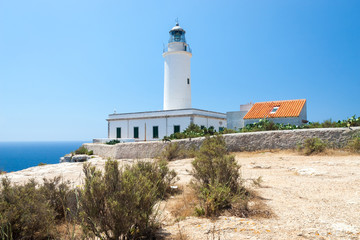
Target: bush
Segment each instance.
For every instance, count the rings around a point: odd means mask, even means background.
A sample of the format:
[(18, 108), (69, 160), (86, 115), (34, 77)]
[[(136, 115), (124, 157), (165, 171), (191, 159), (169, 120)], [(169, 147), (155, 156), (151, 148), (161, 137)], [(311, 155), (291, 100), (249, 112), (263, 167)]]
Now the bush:
[(112, 140), (108, 142), (105, 143), (109, 145), (114, 145), (118, 143), (120, 143), (120, 141), (118, 140)]
[(177, 159), (181, 156), (180, 155), (181, 150), (178, 143), (171, 143), (167, 145), (166, 145), (165, 149), (162, 151), (159, 157), (159, 159), (163, 159), (169, 161)]
[(238, 133), (238, 131), (232, 129), (226, 128), (225, 128), (219, 133), (223, 134)]
[(82, 146), (80, 147), (76, 150), (75, 149), (75, 154), (82, 154), (89, 155), (93, 155), (93, 151), (91, 150), (90, 152), (86, 147)]
[(303, 151), (305, 155), (310, 155), (314, 153), (319, 153), (324, 152), (327, 146), (327, 144), (320, 139), (318, 138), (308, 138), (304, 140), (303, 144), (298, 145), (298, 151)]
[[(192, 163), (193, 167), (192, 174), (194, 178), (191, 186), (198, 192), (200, 201), (200, 208), (195, 209), (198, 215), (202, 213), (206, 216), (213, 216), (219, 214), (224, 209), (228, 209), (232, 207), (234, 203), (241, 201), (245, 203), (243, 206), (247, 206), (248, 193), (242, 185), (242, 183), (239, 171), (240, 167), (236, 162), (234, 156), (228, 155), (223, 137), (219, 136), (212, 137), (206, 137), (195, 159)], [(245, 207), (241, 212), (246, 212), (247, 208)]]
[(297, 129), (320, 128), (326, 128), (345, 127), (360, 126), (360, 117), (356, 117), (356, 115), (353, 116), (345, 120), (340, 120), (336, 122), (331, 120), (331, 119), (323, 121), (322, 123), (316, 122), (308, 122), (307, 124), (301, 125), (297, 125), (273, 123), (271, 120), (264, 118), (265, 119), (260, 119), (259, 122), (251, 124), (246, 125), (246, 126), (238, 131), (243, 132), (265, 131), (270, 130), (286, 130)]
[(0, 202), (0, 239), (53, 239), (55, 236), (54, 217), (55, 213), (51, 208), (46, 198), (38, 187), (37, 183), (33, 180), (23, 186), (12, 186), (10, 181), (6, 178), (3, 178), (1, 183)]
[(330, 120), (325, 120), (322, 124), (322, 128), (331, 128), (338, 127), (339, 123), (337, 122), (333, 122), (332, 119), (328, 119)]
[(195, 146), (193, 146), (189, 149), (186, 149), (180, 146), (179, 143), (169, 143), (160, 154), (158, 157), (158, 159), (163, 160), (170, 161), (178, 159), (191, 158), (195, 157), (195, 151), (196, 153)]
[(173, 139), (177, 139), (194, 138), (201, 137), (209, 135), (213, 135), (216, 134), (214, 127), (205, 128), (201, 128), (201, 127), (193, 123), (191, 123), (183, 132), (179, 132), (169, 135), (171, 136), (166, 136), (162, 139), (165, 141), (167, 141)]
[(61, 177), (57, 176), (50, 180), (43, 178), (44, 184), (40, 188), (40, 193), (44, 196), (52, 210), (54, 210), (54, 218), (59, 221), (70, 220), (77, 211), (76, 206), (74, 203), (74, 190), (70, 190), (69, 186), (69, 182), (61, 182)]
[(348, 142), (347, 147), (351, 152), (359, 153), (360, 151), (360, 136), (357, 136), (355, 137), (351, 140)]
[(167, 167), (167, 163), (163, 161), (154, 163), (144, 162), (138, 162), (132, 166), (128, 166), (122, 171), (120, 171), (117, 161), (107, 160), (104, 174), (89, 164), (84, 164), (85, 184), (80, 201), (82, 210), (81, 214), (83, 223), (83, 229), (85, 234), (91, 237), (95, 236), (102, 239), (138, 239), (142, 237), (151, 238), (154, 234), (154, 230), (156, 226), (156, 214), (153, 210), (156, 203), (165, 196), (166, 192), (169, 188), (175, 176), (175, 172), (170, 172)]

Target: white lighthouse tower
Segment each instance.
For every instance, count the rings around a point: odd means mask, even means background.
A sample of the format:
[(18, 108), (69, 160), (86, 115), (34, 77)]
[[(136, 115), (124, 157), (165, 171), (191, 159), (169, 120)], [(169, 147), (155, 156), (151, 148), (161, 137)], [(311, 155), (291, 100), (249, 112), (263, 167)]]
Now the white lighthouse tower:
[(186, 42), (185, 37), (185, 30), (180, 27), (178, 22), (169, 32), (170, 36), (167, 51), (164, 51), (163, 56), (165, 58), (164, 69), (164, 102), (163, 109), (166, 110), (182, 109), (191, 108), (191, 84), (190, 65), (190, 61), (192, 54), (189, 46)]

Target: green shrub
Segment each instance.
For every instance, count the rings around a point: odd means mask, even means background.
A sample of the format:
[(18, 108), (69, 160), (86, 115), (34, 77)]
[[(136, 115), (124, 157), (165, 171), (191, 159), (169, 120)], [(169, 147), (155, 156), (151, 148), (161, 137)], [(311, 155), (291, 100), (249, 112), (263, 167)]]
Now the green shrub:
[(54, 210), (50, 206), (46, 198), (33, 180), (22, 186), (12, 186), (10, 181), (6, 178), (3, 178), (1, 183), (0, 200), (0, 239), (53, 239), (55, 236), (54, 217), (55, 215)]
[(38, 165), (38, 166), (42, 166), (47, 165), (47, 163), (43, 163), (41, 161)]
[(355, 137), (351, 140), (348, 142), (347, 147), (351, 152), (359, 153), (360, 151), (360, 136), (357, 136)]
[(169, 161), (177, 159), (179, 159), (181, 151), (180, 147), (178, 143), (171, 143), (167, 145), (166, 146), (162, 152), (161, 153), (159, 157), (161, 159), (163, 159)]
[(109, 145), (114, 145), (118, 143), (120, 143), (120, 141), (118, 140), (112, 140), (105, 143)]
[(299, 144), (298, 147), (298, 151), (303, 151), (305, 155), (308, 155), (324, 152), (327, 146), (327, 144), (320, 139), (318, 138), (308, 138), (304, 140), (303, 144)]
[(74, 203), (73, 204), (74, 198), (74, 192), (75, 190), (71, 190), (69, 187), (70, 182), (62, 182), (61, 176), (60, 178), (59, 176), (52, 179), (43, 179), (44, 183), (39, 188), (40, 192), (45, 198), (47, 200), (50, 207), (54, 212), (54, 218), (59, 221), (70, 220), (72, 216), (77, 210)]
[[(192, 182), (192, 187), (198, 192), (201, 206), (196, 209), (197, 214), (203, 213), (207, 216), (213, 216), (219, 214), (222, 210), (231, 208), (235, 202), (244, 201), (247, 203), (248, 193), (244, 187), (243, 187), (239, 171), (240, 167), (236, 162), (234, 156), (227, 154), (226, 146), (223, 137), (219, 136), (212, 137), (206, 137), (195, 159), (192, 163), (193, 167), (192, 174), (194, 178)], [(248, 211), (245, 207), (243, 210)]]
[(166, 136), (162, 139), (165, 141), (167, 141), (173, 139), (177, 139), (194, 138), (206, 136), (208, 135), (212, 135), (216, 134), (214, 127), (205, 128), (207, 127), (202, 128), (199, 126), (193, 123), (191, 123), (183, 132), (179, 132), (169, 135), (171, 136)]
[(154, 230), (156, 227), (156, 214), (154, 211), (155, 204), (164, 197), (172, 182), (175, 176), (175, 172), (169, 170), (165, 161), (153, 163), (147, 162), (139, 162), (131, 166), (127, 166), (121, 171), (119, 170), (118, 161), (108, 160), (105, 166), (105, 174), (89, 164), (84, 164), (85, 184), (80, 200), (82, 212), (81, 213), (84, 233), (90, 237), (97, 237), (103, 239), (138, 239), (144, 237), (150, 238), (154, 236)]
[(223, 134), (238, 133), (238, 131), (232, 129), (226, 128), (225, 128), (219, 133)]
[(83, 146), (79, 147), (77, 150), (76, 149), (74, 153), (76, 154), (80, 154), (93, 155), (93, 150), (89, 151), (86, 147)]
[(264, 118), (265, 119), (260, 119), (259, 122), (251, 124), (246, 125), (246, 126), (238, 131), (243, 132), (253, 132), (257, 131), (278, 130), (286, 130), (297, 129), (320, 128), (326, 128), (345, 127), (360, 126), (360, 117), (356, 117), (356, 115), (353, 116), (345, 120), (340, 120), (336, 122), (331, 120), (331, 119), (323, 121), (322, 123), (316, 122), (308, 122), (307, 124), (299, 125), (283, 124), (275, 123), (271, 122), (271, 120)]
[(332, 119), (328, 119), (330, 120), (326, 120), (321, 124), (322, 126), (322, 128), (331, 128), (338, 127), (339, 123), (337, 122), (333, 122)]

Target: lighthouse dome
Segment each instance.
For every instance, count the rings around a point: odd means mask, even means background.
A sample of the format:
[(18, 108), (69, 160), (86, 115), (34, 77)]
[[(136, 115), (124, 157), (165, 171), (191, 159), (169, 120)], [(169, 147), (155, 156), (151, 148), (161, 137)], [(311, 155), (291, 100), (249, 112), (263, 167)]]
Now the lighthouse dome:
[(181, 28), (177, 22), (176, 26), (175, 26), (168, 32), (175, 31), (183, 31), (185, 33), (186, 32), (182, 27)]

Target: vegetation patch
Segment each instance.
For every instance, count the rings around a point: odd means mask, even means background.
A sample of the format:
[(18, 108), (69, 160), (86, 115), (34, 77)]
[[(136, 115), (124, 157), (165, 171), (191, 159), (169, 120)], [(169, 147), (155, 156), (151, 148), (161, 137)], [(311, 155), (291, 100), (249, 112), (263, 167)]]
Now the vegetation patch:
[(157, 227), (156, 214), (154, 207), (159, 201), (165, 197), (176, 174), (168, 169), (165, 161), (153, 163), (145, 162), (139, 162), (132, 166), (128, 166), (122, 171), (119, 170), (117, 161), (107, 160), (105, 167), (105, 174), (88, 164), (84, 164), (85, 184), (80, 201), (82, 210), (81, 215), (82, 222), (85, 235), (91, 238), (96, 237), (103, 239), (128, 239), (153, 238)]
[(93, 155), (93, 151), (91, 150), (90, 152), (86, 147), (82, 146), (80, 147), (76, 150), (75, 150), (74, 154), (82, 154), (89, 155)]
[(112, 140), (105, 143), (109, 145), (114, 145), (118, 143), (120, 143), (120, 141), (118, 140)]
[[(7, 178), (3, 178), (0, 187), (0, 239), (75, 239), (79, 237), (83, 239), (140, 239), (153, 237), (158, 226), (156, 204), (167, 196), (171, 191), (170, 187), (173, 183), (176, 176), (175, 172), (168, 169), (166, 161), (148, 162), (141, 162), (119, 169), (117, 161), (107, 160), (104, 173), (89, 164), (84, 164), (83, 170), (85, 174), (85, 185), (83, 189), (70, 189), (69, 182), (63, 182), (60, 177), (48, 180), (44, 178), (44, 185), (39, 185), (33, 180), (21, 186), (13, 185)], [(80, 226), (83, 232), (79, 234)]]
[(43, 194), (44, 187), (39, 187), (37, 183), (33, 180), (22, 186), (13, 186), (8, 178), (3, 178), (1, 183), (0, 200), (0, 239), (54, 239), (57, 235), (55, 227), (57, 213), (55, 209), (53, 208), (50, 200), (47, 195)]
[(326, 150), (327, 144), (319, 138), (306, 138), (302, 144), (298, 144), (297, 150), (300, 152), (302, 152), (306, 155), (316, 154), (324, 152)]
[(348, 150), (355, 153), (360, 153), (360, 136), (355, 136), (353, 139), (348, 142), (347, 147)]
[(221, 133), (225, 134), (226, 133), (236, 133), (237, 131), (230, 129), (224, 128), (219, 132), (218, 133), (214, 127), (205, 128), (207, 127), (201, 127), (193, 123), (191, 123), (183, 132), (179, 132), (172, 134), (169, 136), (165, 136), (162, 141), (168, 141), (174, 139), (196, 138), (199, 137), (210, 136)]
[(186, 149), (179, 144), (180, 143), (174, 142), (176, 143), (171, 143), (167, 144), (163, 151), (162, 151), (158, 157), (158, 159), (169, 161), (180, 159), (191, 158), (195, 157), (196, 151), (195, 146), (194, 146), (190, 149)]
[(266, 131), (275, 130), (290, 130), (299, 129), (322, 128), (332, 128), (351, 127), (360, 126), (360, 118), (355, 115), (345, 120), (333, 121), (330, 119), (323, 122), (309, 122), (303, 125), (299, 125), (283, 124), (275, 123), (269, 119), (260, 119), (258, 123), (249, 124), (242, 128), (236, 130), (224, 128), (217, 132), (213, 127), (207, 128), (206, 127), (202, 128), (194, 123), (190, 124), (189, 127), (182, 132), (174, 133), (169, 136), (165, 136), (163, 140), (168, 141), (174, 139), (180, 139), (201, 137), (214, 135), (219, 134), (239, 133), (246, 132)]
[(228, 155), (223, 137), (219, 136), (212, 137), (206, 137), (194, 161), (192, 162), (193, 168), (192, 174), (194, 178), (191, 184), (193, 188), (197, 193), (201, 204), (195, 209), (197, 215), (203, 215), (209, 217), (219, 215), (224, 209), (232, 209), (235, 211), (232, 211), (235, 215), (244, 217), (248, 215), (248, 203), (250, 195), (243, 185), (243, 183), (239, 171), (240, 167), (236, 162), (234, 156)]

